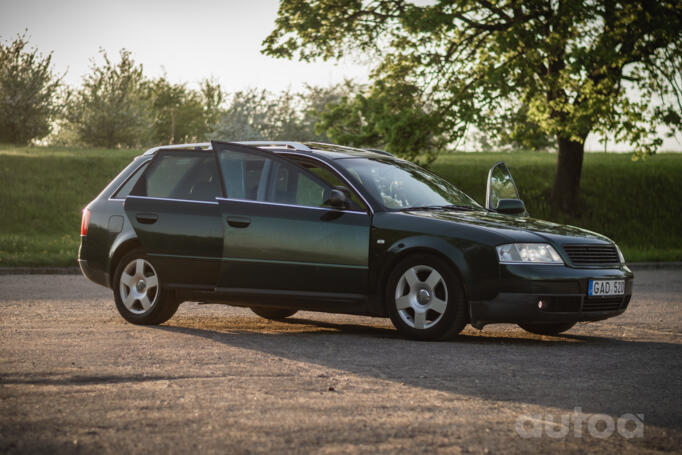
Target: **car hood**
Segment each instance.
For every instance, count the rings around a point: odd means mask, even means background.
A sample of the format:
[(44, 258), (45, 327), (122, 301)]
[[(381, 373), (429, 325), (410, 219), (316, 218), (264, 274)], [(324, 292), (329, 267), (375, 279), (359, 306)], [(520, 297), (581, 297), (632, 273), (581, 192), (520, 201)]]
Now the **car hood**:
[(558, 244), (579, 243), (613, 243), (610, 239), (600, 234), (584, 229), (568, 225), (563, 225), (547, 221), (526, 217), (509, 216), (487, 211), (425, 210), (406, 211), (412, 215), (460, 224), (465, 224), (487, 230), (516, 242), (535, 242), (550, 241)]

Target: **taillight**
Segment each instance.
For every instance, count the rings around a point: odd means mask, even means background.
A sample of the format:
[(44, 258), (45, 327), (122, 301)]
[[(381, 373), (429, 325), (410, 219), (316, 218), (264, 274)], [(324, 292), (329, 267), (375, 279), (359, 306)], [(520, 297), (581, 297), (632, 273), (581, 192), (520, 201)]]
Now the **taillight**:
[(86, 209), (83, 209), (82, 215), (81, 234), (82, 236), (86, 236), (88, 233), (88, 229), (90, 221), (90, 210)]

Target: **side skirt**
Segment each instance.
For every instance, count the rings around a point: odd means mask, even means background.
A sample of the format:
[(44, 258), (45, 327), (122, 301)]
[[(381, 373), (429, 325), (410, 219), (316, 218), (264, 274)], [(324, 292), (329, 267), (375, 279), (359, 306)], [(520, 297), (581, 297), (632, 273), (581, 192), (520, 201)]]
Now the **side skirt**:
[(308, 292), (281, 290), (271, 290), (240, 288), (217, 288), (213, 289), (191, 288), (183, 286), (174, 286), (170, 285), (167, 287), (175, 289), (179, 298), (184, 301), (197, 301), (204, 303), (224, 304), (245, 307), (256, 306), (336, 313), (360, 315), (369, 315), (367, 296), (359, 294)]

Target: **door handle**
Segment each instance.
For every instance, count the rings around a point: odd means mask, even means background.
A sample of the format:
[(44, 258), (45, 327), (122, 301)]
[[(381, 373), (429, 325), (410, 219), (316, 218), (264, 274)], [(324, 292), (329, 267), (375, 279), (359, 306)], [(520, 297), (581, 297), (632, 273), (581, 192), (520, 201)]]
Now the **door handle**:
[(137, 221), (143, 224), (151, 224), (155, 223), (158, 219), (158, 215), (153, 213), (137, 213), (136, 216)]
[(237, 228), (245, 228), (249, 226), (251, 222), (251, 219), (247, 217), (239, 216), (231, 216), (226, 219), (229, 226)]

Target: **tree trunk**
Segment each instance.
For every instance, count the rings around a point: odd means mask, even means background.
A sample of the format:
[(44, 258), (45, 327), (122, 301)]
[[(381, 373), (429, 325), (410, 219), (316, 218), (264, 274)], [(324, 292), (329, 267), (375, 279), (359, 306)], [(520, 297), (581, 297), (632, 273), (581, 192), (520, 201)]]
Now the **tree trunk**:
[(575, 213), (577, 208), (577, 197), (579, 188), (584, 152), (584, 142), (579, 142), (564, 138), (558, 138), (559, 149), (555, 179), (552, 194), (552, 200), (553, 208), (561, 211), (565, 213)]

